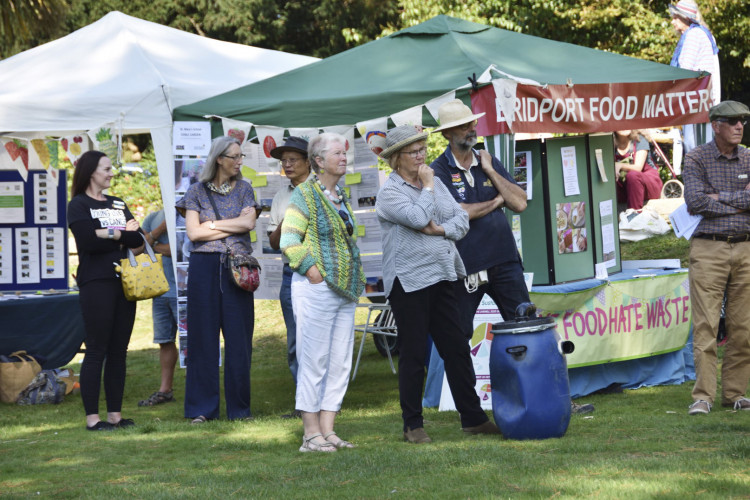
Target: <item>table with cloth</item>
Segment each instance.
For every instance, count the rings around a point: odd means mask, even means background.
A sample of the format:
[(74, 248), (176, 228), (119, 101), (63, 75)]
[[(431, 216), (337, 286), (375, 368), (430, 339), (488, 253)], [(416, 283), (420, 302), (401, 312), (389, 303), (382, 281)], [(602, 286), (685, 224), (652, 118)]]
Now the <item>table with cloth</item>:
[(29, 355), (43, 357), (42, 369), (58, 368), (68, 364), (79, 350), (85, 338), (85, 331), (77, 293), (66, 293), (57, 295), (23, 294), (19, 297), (13, 296), (0, 299), (0, 354), (8, 355), (16, 351), (25, 350)]
[[(689, 287), (687, 269), (628, 269), (603, 279), (590, 279), (556, 285), (531, 287), (530, 298), (537, 306), (539, 315), (555, 317), (557, 334), (564, 340), (571, 340), (575, 345), (575, 352), (566, 356), (572, 397), (581, 397), (616, 384), (623, 388), (636, 388), (645, 386), (679, 384), (695, 378), (692, 353)], [(472, 348), (477, 374), (477, 388), (485, 408), (491, 408), (489, 380), (489, 347), (491, 340), (491, 322), (501, 320), (491, 300), (486, 296), (477, 312)], [(443, 386), (443, 363), (434, 348), (431, 354), (423, 404), (426, 408), (440, 406)]]

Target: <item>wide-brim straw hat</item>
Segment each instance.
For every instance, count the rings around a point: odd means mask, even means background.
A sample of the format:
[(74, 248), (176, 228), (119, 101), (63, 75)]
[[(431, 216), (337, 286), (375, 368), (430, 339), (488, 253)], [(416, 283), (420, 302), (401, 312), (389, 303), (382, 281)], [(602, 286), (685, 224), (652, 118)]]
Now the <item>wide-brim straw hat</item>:
[(299, 137), (293, 136), (288, 137), (283, 145), (275, 148), (270, 151), (271, 156), (281, 161), (283, 152), (292, 151), (302, 154), (306, 159), (308, 155), (307, 148), (308, 150), (308, 141)]
[(699, 22), (699, 15), (697, 3), (692, 0), (680, 0), (677, 4), (669, 5), (669, 11), (671, 16), (677, 15), (697, 23)]
[(432, 131), (435, 132), (444, 130), (468, 123), (478, 119), (485, 115), (485, 113), (473, 114), (471, 108), (465, 104), (459, 99), (455, 99), (441, 105), (438, 111), (438, 119), (440, 126)]
[(429, 134), (428, 132), (420, 132), (414, 125), (402, 125), (389, 130), (386, 136), (386, 148), (380, 153), (380, 157), (384, 159), (388, 159), (403, 148), (415, 142), (426, 140)]

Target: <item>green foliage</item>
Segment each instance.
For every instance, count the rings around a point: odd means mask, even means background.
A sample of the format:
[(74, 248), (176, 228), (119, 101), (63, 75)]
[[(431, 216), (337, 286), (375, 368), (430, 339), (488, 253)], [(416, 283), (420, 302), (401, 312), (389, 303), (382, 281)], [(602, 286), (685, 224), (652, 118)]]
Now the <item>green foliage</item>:
[(108, 194), (122, 198), (136, 219), (140, 222), (150, 213), (162, 208), (162, 201), (159, 178), (153, 149), (149, 149), (143, 153), (143, 158), (139, 164), (144, 173), (130, 172), (120, 169), (112, 184)]

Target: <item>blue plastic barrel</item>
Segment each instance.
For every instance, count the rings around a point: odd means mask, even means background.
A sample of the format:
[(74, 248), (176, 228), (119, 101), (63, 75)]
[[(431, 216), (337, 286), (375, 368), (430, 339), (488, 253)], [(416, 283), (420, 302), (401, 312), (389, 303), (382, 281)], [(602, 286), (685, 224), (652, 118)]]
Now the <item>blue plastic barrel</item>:
[[(571, 402), (566, 360), (559, 346), (553, 318), (527, 317), (535, 312), (533, 304), (521, 304), (515, 321), (493, 324), (493, 337), (490, 356), (490, 369), (492, 400), (494, 418), (504, 437), (511, 439), (543, 439), (563, 436), (567, 429), (571, 414)], [(572, 352), (572, 344), (568, 344), (565, 352)], [(524, 306), (530, 306), (530, 310), (522, 311)]]

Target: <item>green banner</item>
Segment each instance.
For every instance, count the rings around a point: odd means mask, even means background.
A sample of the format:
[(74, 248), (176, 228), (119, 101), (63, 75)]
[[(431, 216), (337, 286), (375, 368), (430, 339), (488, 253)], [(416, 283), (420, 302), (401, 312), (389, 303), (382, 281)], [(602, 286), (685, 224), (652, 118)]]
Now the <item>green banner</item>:
[(576, 350), (567, 356), (568, 366), (572, 368), (640, 358), (671, 352), (683, 348), (689, 335), (691, 320), (688, 274), (685, 270), (676, 273), (629, 280), (608, 282), (596, 288), (572, 293), (548, 293), (530, 292), (531, 299), (537, 306), (538, 315), (555, 317), (557, 332), (562, 339), (573, 341)]

